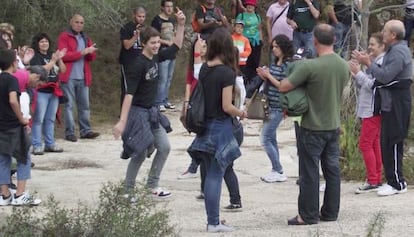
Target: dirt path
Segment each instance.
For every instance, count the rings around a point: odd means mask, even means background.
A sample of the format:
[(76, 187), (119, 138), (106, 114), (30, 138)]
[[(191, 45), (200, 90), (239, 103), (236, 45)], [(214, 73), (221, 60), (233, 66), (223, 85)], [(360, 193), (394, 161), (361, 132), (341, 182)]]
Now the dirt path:
[[(259, 177), (270, 171), (270, 163), (260, 145), (258, 136), (260, 121), (245, 121), (245, 140), (242, 146), (242, 157), (235, 162), (235, 169), (239, 179), (244, 211), (236, 213), (221, 212), (221, 217), (236, 228), (236, 231), (230, 234), (212, 236), (315, 236), (366, 236), (367, 226), (378, 212), (385, 218), (385, 225), (381, 236), (414, 236), (414, 192), (409, 188), (407, 193), (390, 197), (377, 197), (375, 193), (355, 195), (354, 190), (360, 183), (342, 181), (341, 208), (338, 222), (321, 223), (317, 225), (295, 227), (287, 226), (287, 219), (297, 214), (297, 203), (298, 187), (295, 183), (297, 176), (297, 161), (293, 125), (290, 120), (283, 121), (278, 131), (281, 161), (288, 178), (288, 182), (269, 184), (260, 181)], [(36, 166), (31, 174), (33, 178), (28, 185), (29, 189), (36, 192), (44, 200), (51, 193), (63, 204), (69, 207), (76, 206), (79, 199), (82, 203), (93, 204), (98, 201), (98, 192), (104, 182), (111, 181), (117, 182), (124, 178), (127, 161), (119, 159), (122, 143), (113, 139), (110, 133), (110, 125), (101, 128), (103, 135), (96, 140), (81, 140), (74, 144), (58, 139), (58, 143), (66, 150), (61, 154), (47, 154), (43, 156), (32, 156)], [(170, 210), (171, 222), (176, 224), (181, 230), (181, 236), (206, 236), (205, 228), (206, 218), (203, 202), (196, 201), (195, 197), (199, 189), (199, 179), (177, 180), (178, 174), (186, 169), (190, 161), (186, 149), (194, 137), (185, 132), (178, 120), (179, 111), (167, 112), (173, 124), (173, 131), (169, 136), (172, 147), (170, 155), (163, 171), (160, 184), (173, 192), (173, 196), (169, 201), (160, 203), (158, 207)], [(147, 160), (141, 169), (138, 178), (143, 181), (152, 161)], [(221, 205), (228, 205), (228, 194), (224, 184)], [(0, 207), (0, 216), (11, 212), (11, 207)], [(80, 166), (85, 168), (67, 169)]]

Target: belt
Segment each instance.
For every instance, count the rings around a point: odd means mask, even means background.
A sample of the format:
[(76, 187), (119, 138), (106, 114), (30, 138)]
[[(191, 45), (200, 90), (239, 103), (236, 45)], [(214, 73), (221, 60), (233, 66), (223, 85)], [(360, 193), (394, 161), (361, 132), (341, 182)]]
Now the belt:
[(313, 31), (309, 29), (298, 29), (300, 28), (296, 29), (296, 31), (303, 33), (308, 33)]

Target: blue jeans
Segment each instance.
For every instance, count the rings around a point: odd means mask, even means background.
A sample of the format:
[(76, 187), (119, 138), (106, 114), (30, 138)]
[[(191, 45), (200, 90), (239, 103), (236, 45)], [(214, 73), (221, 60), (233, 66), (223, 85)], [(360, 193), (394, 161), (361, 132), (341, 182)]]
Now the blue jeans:
[(203, 157), (203, 163), (205, 164), (207, 173), (205, 180), (204, 187), (205, 207), (207, 215), (207, 220), (208, 224), (213, 225), (217, 225), (220, 221), (219, 214), (219, 210), (221, 191), (222, 182), (224, 174), (224, 170), (221, 169), (220, 166), (214, 156), (206, 153), (204, 153), (205, 157)]
[(32, 144), (34, 148), (38, 148), (42, 147), (42, 130), (44, 137), (45, 143), (45, 147), (52, 147), (55, 145), (54, 132), (55, 121), (57, 109), (58, 109), (59, 101), (58, 97), (52, 93), (48, 93), (38, 92), (36, 102), (36, 108), (34, 112), (33, 120), (32, 133)]
[(159, 79), (157, 96), (156, 101), (156, 105), (164, 105), (169, 102), (168, 99), (168, 95), (174, 71), (175, 65), (175, 59), (173, 60), (167, 60), (163, 61), (158, 64), (158, 71)]
[[(229, 164), (225, 170), (223, 177), (227, 187), (229, 193), (230, 199), (230, 203), (233, 204), (241, 204), (241, 201), (240, 190), (237, 176), (233, 168), (233, 162)], [(205, 161), (206, 154), (200, 154), (200, 157), (204, 157), (200, 164), (201, 184), (201, 189), (200, 189), (202, 193), (205, 193), (205, 187), (206, 177), (208, 172), (208, 168), (210, 164), (210, 160)], [(210, 158), (206, 158), (209, 159), (214, 159), (214, 157)]]
[[(151, 166), (148, 176), (146, 188), (157, 188), (158, 186), (160, 175), (170, 151), (170, 143), (166, 131), (160, 124), (158, 129), (151, 129), (155, 140), (154, 145), (156, 149), (156, 153)], [(125, 180), (125, 186), (127, 190), (134, 188), (136, 182), (136, 178), (139, 170), (143, 162), (146, 158), (146, 151), (143, 154), (135, 158), (131, 158), (129, 163), (127, 169)]]
[(344, 51), (344, 41), (346, 36), (349, 29), (349, 26), (346, 25), (340, 22), (332, 26), (335, 28), (335, 39), (334, 48), (335, 52), (339, 52), (341, 53), (341, 57), (343, 57), (345, 52)]
[[(10, 184), (10, 177), (12, 158), (10, 155), (5, 155), (7, 154), (0, 153), (0, 185), (6, 185)], [(31, 178), (31, 159), (30, 152), (28, 152), (26, 164), (19, 162), (17, 162), (17, 180), (27, 180)]]
[(64, 93), (68, 100), (65, 106), (64, 114), (65, 116), (65, 136), (74, 135), (75, 129), (75, 123), (74, 119), (73, 112), (74, 103), (76, 102), (80, 134), (81, 136), (85, 135), (91, 131), (90, 121), (89, 92), (89, 87), (86, 86), (84, 80), (71, 79), (66, 83), (62, 83), (61, 87)]
[(299, 213), (303, 220), (308, 223), (318, 223), (319, 219), (319, 161), (320, 161), (324, 177), (326, 181), (326, 189), (324, 193), (323, 204), (321, 208), (320, 213), (324, 218), (331, 220), (336, 220), (338, 216), (340, 204), (340, 186), (339, 149), (339, 129), (328, 131), (313, 131), (301, 127), (299, 143), (299, 165), (300, 189), (298, 201), (298, 205)]
[(280, 162), (279, 151), (277, 142), (277, 138), (276, 131), (283, 117), (283, 113), (277, 109), (271, 107), (268, 120), (264, 121), (262, 130), (261, 135), (261, 143), (265, 151), (271, 162), (273, 170), (283, 174), (283, 168)]
[(304, 56), (309, 57), (316, 57), (316, 51), (313, 44), (313, 32), (303, 32), (293, 31), (293, 44), (296, 50), (299, 48), (305, 48), (306, 52), (304, 55)]

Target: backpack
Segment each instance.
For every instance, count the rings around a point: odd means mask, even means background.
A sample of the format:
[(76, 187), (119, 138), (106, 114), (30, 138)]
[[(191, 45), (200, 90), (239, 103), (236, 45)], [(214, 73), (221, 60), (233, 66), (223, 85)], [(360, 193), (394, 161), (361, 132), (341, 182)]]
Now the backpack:
[[(199, 33), (201, 32), (201, 27), (198, 22), (198, 20), (196, 16), (196, 11), (194, 11), (192, 15), (192, 19), (191, 24), (194, 32)], [(219, 7), (214, 6), (214, 12), (221, 15), (222, 13), (222, 12)], [(204, 14), (208, 11), (204, 5), (200, 5), (201, 8)]]
[(187, 109), (185, 121), (187, 131), (191, 133), (191, 132), (195, 133), (199, 135), (203, 133), (206, 127), (205, 120), (205, 104), (204, 91), (201, 78), (200, 77), (193, 91), (190, 96)]
[[(200, 33), (201, 31), (201, 27), (198, 22), (198, 19), (196, 18), (196, 14), (195, 10), (192, 14), (192, 20), (191, 24), (194, 32)], [(206, 13), (206, 9), (204, 5), (200, 5), (202, 10), (204, 14)]]
[[(307, 112), (309, 107), (308, 103), (308, 99), (306, 93), (305, 86), (301, 85), (287, 92), (281, 93), (280, 92), (279, 99), (282, 109), (287, 116), (300, 116)], [(300, 63), (297, 61), (293, 62), (288, 66), (287, 71), (287, 75), (289, 75), (292, 71), (295, 65), (295, 63)]]
[[(263, 20), (261, 18), (255, 10), (256, 19), (257, 17), (258, 22), (261, 22)], [(244, 12), (242, 12), (241, 14), (240, 12), (241, 18), (240, 20), (244, 22)]]

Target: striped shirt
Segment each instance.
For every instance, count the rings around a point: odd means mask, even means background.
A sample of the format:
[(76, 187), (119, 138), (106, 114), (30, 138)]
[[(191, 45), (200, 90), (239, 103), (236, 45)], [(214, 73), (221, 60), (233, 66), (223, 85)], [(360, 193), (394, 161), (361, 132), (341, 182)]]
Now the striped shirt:
[[(279, 97), (280, 93), (277, 87), (275, 87), (272, 83), (268, 83), (268, 92), (267, 92), (269, 104), (270, 108), (276, 108), (280, 110), (281, 110), (281, 106), (280, 104)], [(270, 74), (278, 80), (280, 81), (286, 78), (286, 71), (288, 63), (289, 62), (284, 62), (283, 64), (279, 66), (274, 63), (271, 64), (269, 70)]]

